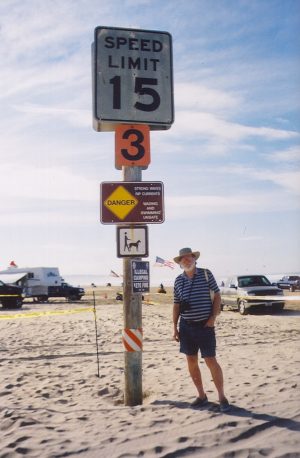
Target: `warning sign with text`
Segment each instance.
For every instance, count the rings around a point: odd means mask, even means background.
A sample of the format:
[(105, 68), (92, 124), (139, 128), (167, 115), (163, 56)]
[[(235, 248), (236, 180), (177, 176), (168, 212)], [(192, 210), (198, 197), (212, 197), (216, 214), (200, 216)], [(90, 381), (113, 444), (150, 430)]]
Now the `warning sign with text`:
[(149, 292), (150, 288), (149, 271), (149, 262), (147, 261), (132, 261), (131, 265), (132, 269), (132, 289), (133, 293), (142, 292)]
[(101, 223), (106, 224), (129, 223), (145, 223), (155, 224), (164, 222), (164, 211), (163, 186), (163, 182), (102, 182), (100, 186), (101, 200)]

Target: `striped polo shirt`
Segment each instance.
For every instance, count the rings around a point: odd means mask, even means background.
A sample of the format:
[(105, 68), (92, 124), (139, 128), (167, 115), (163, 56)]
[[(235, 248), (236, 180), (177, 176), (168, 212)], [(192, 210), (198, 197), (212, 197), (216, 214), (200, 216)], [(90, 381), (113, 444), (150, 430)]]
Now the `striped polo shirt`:
[(178, 303), (183, 300), (189, 302), (190, 306), (190, 310), (185, 311), (181, 315), (184, 319), (191, 320), (204, 320), (208, 319), (212, 312), (212, 305), (210, 295), (210, 289), (217, 293), (220, 291), (213, 274), (207, 268), (206, 270), (208, 278), (208, 283), (205, 276), (204, 269), (200, 268), (197, 268), (193, 278), (189, 278), (184, 271), (175, 279), (174, 288), (174, 303)]

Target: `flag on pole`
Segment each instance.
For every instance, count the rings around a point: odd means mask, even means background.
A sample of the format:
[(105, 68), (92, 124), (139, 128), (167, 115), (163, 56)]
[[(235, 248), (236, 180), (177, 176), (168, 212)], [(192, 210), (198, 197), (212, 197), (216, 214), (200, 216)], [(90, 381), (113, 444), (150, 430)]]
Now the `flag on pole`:
[(119, 278), (121, 276), (119, 275), (115, 272), (112, 270), (110, 272), (110, 276)]
[(166, 260), (163, 259), (157, 256), (156, 255), (156, 259), (155, 266), (160, 267), (164, 267), (164, 266), (168, 267), (172, 269), (174, 269), (175, 265), (174, 262)]
[(17, 268), (18, 267), (14, 261), (11, 261), (9, 265), (10, 267), (14, 267)]

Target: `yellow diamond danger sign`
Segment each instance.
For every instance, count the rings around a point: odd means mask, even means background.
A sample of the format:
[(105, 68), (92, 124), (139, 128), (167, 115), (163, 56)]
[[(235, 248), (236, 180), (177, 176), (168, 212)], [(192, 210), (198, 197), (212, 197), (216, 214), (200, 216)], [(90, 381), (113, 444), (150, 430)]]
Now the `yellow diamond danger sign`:
[(102, 224), (116, 224), (120, 223), (141, 224), (155, 224), (164, 222), (163, 186), (162, 182), (148, 182), (144, 181), (136, 182), (102, 182), (100, 185), (100, 220)]
[(120, 220), (124, 220), (129, 213), (135, 208), (138, 203), (138, 201), (124, 186), (120, 185), (105, 199), (104, 204), (106, 208), (116, 216)]

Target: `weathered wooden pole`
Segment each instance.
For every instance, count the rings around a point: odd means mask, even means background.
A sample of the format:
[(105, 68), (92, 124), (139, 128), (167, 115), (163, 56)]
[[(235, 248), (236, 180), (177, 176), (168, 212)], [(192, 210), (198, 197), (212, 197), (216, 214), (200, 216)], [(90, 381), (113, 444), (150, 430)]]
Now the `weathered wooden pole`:
[[(93, 126), (97, 132), (115, 131), (115, 166), (119, 171), (122, 166), (124, 182), (141, 182), (142, 168), (147, 168), (150, 163), (150, 130), (165, 130), (170, 128), (174, 120), (172, 36), (167, 32), (99, 26), (95, 28), (94, 41), (92, 46)], [(148, 257), (148, 231), (147, 226), (141, 231), (144, 242), (144, 252), (138, 250), (140, 239), (135, 240), (137, 248), (131, 257), (131, 246), (127, 245), (128, 237), (124, 230), (124, 250), (119, 249), (118, 257), (123, 257), (123, 291), (124, 319), (123, 340), (125, 351), (125, 405), (132, 406), (142, 404), (142, 291), (149, 290), (149, 263), (141, 261), (141, 257)], [(130, 231), (134, 232), (139, 224), (160, 223), (164, 222), (163, 205), (163, 185), (159, 182), (150, 183), (150, 189), (146, 192), (129, 191), (117, 183), (101, 183), (101, 223), (122, 225), (129, 224)], [(135, 62), (135, 65), (122, 66), (119, 59), (125, 62)], [(121, 227), (117, 231), (118, 237), (117, 242), (120, 246)], [(143, 264), (148, 268), (137, 267)], [(134, 257), (138, 251), (140, 257)], [(122, 43), (122, 51), (118, 48)]]
[[(142, 293), (133, 293), (133, 286), (131, 266), (131, 259), (125, 258), (123, 260), (123, 300), (124, 330), (130, 329), (135, 330), (142, 328)], [(141, 405), (143, 400), (142, 385), (142, 350), (138, 351), (125, 351), (125, 365), (124, 363), (125, 377), (124, 404), (130, 406)], [(123, 166), (123, 181), (134, 181), (132, 182), (142, 181), (142, 176), (141, 167), (135, 167)], [(136, 260), (140, 260), (140, 258), (135, 258)]]

